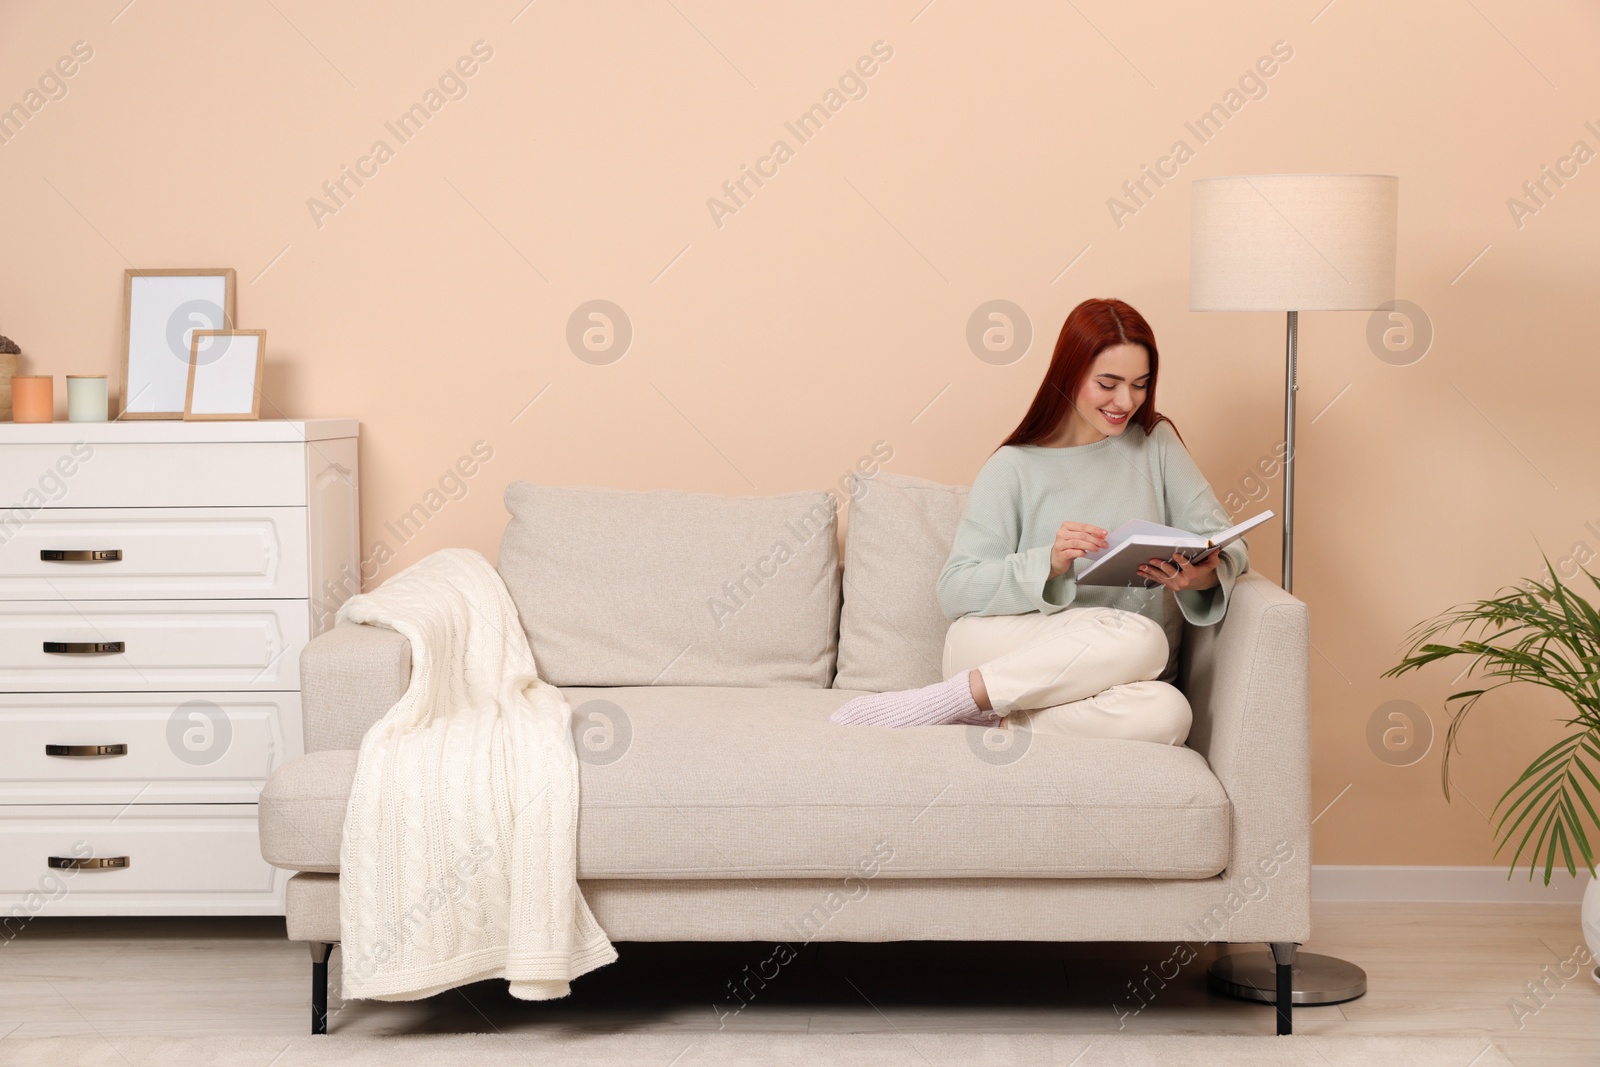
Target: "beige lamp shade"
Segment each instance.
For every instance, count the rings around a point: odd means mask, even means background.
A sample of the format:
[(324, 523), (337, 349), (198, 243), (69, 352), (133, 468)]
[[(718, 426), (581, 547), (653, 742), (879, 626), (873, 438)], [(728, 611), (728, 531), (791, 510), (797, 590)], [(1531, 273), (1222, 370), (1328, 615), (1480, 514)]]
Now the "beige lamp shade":
[(1190, 308), (1196, 311), (1300, 311), (1373, 309), (1394, 299), (1399, 178), (1390, 175), (1315, 174), (1224, 177), (1193, 181)]

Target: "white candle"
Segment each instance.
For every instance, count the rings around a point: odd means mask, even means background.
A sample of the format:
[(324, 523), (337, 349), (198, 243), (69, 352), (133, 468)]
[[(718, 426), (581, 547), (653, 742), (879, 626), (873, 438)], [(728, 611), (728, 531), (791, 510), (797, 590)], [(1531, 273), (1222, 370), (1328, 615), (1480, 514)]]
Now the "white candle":
[(106, 376), (76, 376), (68, 375), (66, 379), (68, 395), (68, 421), (98, 422), (108, 420), (108, 390)]

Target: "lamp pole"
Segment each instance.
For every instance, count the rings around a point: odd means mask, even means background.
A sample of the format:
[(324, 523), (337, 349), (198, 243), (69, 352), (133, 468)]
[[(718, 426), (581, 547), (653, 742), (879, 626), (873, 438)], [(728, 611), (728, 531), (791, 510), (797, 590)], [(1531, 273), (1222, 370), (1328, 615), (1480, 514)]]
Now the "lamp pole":
[(1288, 311), (1287, 316), (1285, 414), (1285, 444), (1283, 494), (1282, 561), (1282, 587), (1287, 592), (1292, 592), (1294, 470), (1295, 395), (1297, 390), (1297, 343), (1298, 311)]
[[(1366, 974), (1359, 966), (1335, 957), (1297, 951), (1294, 945), (1273, 945), (1271, 953), (1261, 951), (1226, 953), (1215, 960), (1208, 973), (1212, 987), (1239, 998), (1271, 1002), (1276, 999), (1279, 1005), (1279, 1034), (1287, 1033), (1284, 984), (1289, 985), (1288, 1002), (1300, 1004), (1333, 1004), (1355, 999), (1366, 992)], [(1292, 592), (1295, 398), (1297, 390), (1297, 351), (1298, 311), (1288, 311), (1286, 336), (1285, 439), (1283, 501), (1282, 588), (1287, 592)]]

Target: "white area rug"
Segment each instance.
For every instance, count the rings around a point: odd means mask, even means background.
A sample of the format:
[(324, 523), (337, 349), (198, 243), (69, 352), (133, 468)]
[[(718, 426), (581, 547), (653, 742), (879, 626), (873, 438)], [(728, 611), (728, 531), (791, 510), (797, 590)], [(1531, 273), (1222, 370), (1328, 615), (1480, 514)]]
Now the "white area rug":
[(1180, 1067), (1513, 1067), (1500, 1051), (1483, 1038), (1428, 1038), (988, 1035), (927, 1033), (838, 1035), (752, 1033), (600, 1035), (523, 1033), (502, 1035), (237, 1037), (167, 1038), (136, 1036), (0, 1039), (0, 1065), (7, 1067), (174, 1067), (306, 1067), (314, 1064), (348, 1067), (452, 1067), (457, 1063), (481, 1067), (566, 1067), (717, 1067), (752, 1064), (803, 1067), (823, 1064), (856, 1067), (978, 1067), (983, 1064), (1028, 1067), (1123, 1067), (1148, 1064)]

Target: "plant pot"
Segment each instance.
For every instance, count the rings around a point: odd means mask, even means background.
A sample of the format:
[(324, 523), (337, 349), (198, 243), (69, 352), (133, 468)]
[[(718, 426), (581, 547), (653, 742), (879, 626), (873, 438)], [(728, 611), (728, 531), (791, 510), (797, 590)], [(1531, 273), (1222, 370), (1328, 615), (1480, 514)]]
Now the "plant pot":
[(11, 353), (0, 353), (0, 421), (12, 421), (12, 380), (18, 370), (18, 355)]
[(1581, 911), (1582, 931), (1591, 955), (1591, 976), (1600, 983), (1600, 878), (1591, 878), (1585, 890)]

